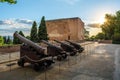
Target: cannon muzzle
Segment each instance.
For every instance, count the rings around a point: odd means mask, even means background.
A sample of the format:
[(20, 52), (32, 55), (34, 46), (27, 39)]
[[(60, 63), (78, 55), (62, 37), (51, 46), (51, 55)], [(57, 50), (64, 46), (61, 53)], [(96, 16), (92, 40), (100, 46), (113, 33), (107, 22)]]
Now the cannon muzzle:
[(43, 53), (44, 55), (43, 51), (44, 53), (44, 49), (42, 47), (35, 43), (27, 39), (16, 32), (14, 34), (15, 38), (16, 37), (21, 41), (26, 44), (34, 48), (34, 49), (40, 53)]
[(82, 46), (74, 42), (68, 40), (64, 40), (69, 43), (70, 43), (70, 45), (74, 46), (78, 51), (79, 52), (81, 53), (84, 49)]
[(43, 43), (49, 46), (57, 49), (61, 51), (63, 51), (62, 48), (59, 47), (48, 42), (44, 40), (41, 40)]
[(62, 44), (64, 43), (57, 40), (53, 40), (58, 43)]

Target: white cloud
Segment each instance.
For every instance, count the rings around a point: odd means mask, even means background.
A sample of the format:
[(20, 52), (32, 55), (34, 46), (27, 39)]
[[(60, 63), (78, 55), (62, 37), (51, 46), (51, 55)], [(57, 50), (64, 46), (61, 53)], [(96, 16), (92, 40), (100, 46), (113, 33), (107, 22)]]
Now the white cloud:
[(14, 22), (10, 20), (5, 20), (4, 23), (10, 25), (12, 25)]
[(100, 23), (91, 23), (86, 26), (88, 26), (94, 28), (100, 28)]
[[(24, 19), (8, 19), (6, 20), (0, 20), (0, 35), (11, 35), (12, 37), (12, 34), (16, 31), (20, 31), (20, 30), (24, 32), (27, 34), (28, 32), (30, 32), (31, 27), (33, 22), (32, 20)], [(27, 33), (26, 33), (26, 32), (27, 32)]]
[(27, 24), (32, 24), (34, 22), (32, 20), (22, 19), (16, 19), (16, 22)]
[(30, 26), (31, 26), (33, 21), (32, 20), (22, 19), (9, 19), (5, 20), (0, 20), (0, 26), (1, 24), (0, 29), (2, 25), (2, 28), (8, 29), (11, 28), (30, 28)]
[(13, 23), (13, 21), (11, 20), (0, 20), (0, 25), (12, 25)]
[(64, 2), (68, 4), (73, 5), (81, 0), (58, 0)]

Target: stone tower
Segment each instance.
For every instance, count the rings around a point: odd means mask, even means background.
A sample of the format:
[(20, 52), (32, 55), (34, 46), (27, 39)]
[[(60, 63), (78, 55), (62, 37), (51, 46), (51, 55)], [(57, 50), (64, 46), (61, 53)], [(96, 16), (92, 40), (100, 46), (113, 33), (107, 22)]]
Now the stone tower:
[(48, 37), (49, 35), (50, 40), (55, 40), (53, 39), (62, 40), (66, 40), (64, 39), (71, 40), (77, 40), (75, 41), (79, 40), (83, 40), (84, 38), (84, 24), (80, 18), (76, 17), (72, 18), (66, 18), (62, 19), (48, 20), (46, 22)]

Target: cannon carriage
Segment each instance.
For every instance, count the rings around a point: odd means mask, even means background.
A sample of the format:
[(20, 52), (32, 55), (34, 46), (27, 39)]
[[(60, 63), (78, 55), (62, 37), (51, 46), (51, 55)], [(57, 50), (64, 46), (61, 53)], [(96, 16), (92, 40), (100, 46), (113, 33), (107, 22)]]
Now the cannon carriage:
[(72, 56), (73, 56), (77, 54), (77, 52), (75, 48), (73, 47), (75, 46), (70, 45), (60, 41), (56, 40), (53, 40), (58, 43), (59, 43), (63, 50), (69, 53), (71, 57)]
[(57, 56), (57, 60), (61, 61), (62, 60), (63, 60), (67, 58), (67, 54), (66, 51), (65, 52), (62, 48), (52, 44), (44, 40), (40, 41), (47, 45), (47, 54), (53, 57), (56, 56)]
[(67, 42), (71, 45), (75, 47), (78, 53), (79, 52), (80, 53), (84, 51), (84, 49), (81, 45), (71, 41), (67, 40), (64, 40)]
[[(41, 70), (47, 67), (49, 67), (53, 62), (54, 64), (54, 62), (51, 56), (47, 54), (45, 54), (44, 48), (37, 44), (27, 39), (16, 32), (14, 34), (15, 38), (16, 37), (22, 42), (24, 43), (20, 46), (20, 59), (18, 61), (18, 65), (22, 67), (24, 67), (25, 62), (26, 63), (30, 63), (35, 71), (39, 71), (41, 68)], [(52, 53), (51, 54), (52, 56)]]

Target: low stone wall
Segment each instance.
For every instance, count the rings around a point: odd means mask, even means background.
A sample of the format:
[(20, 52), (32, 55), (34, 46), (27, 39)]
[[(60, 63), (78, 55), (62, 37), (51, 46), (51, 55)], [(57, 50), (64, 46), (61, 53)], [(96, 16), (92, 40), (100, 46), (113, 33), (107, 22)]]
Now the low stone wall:
[(112, 40), (101, 40), (97, 42), (101, 43), (105, 43), (112, 44)]
[(7, 53), (16, 52), (20, 50), (20, 45), (16, 45), (12, 46), (0, 46), (0, 54), (5, 53)]

